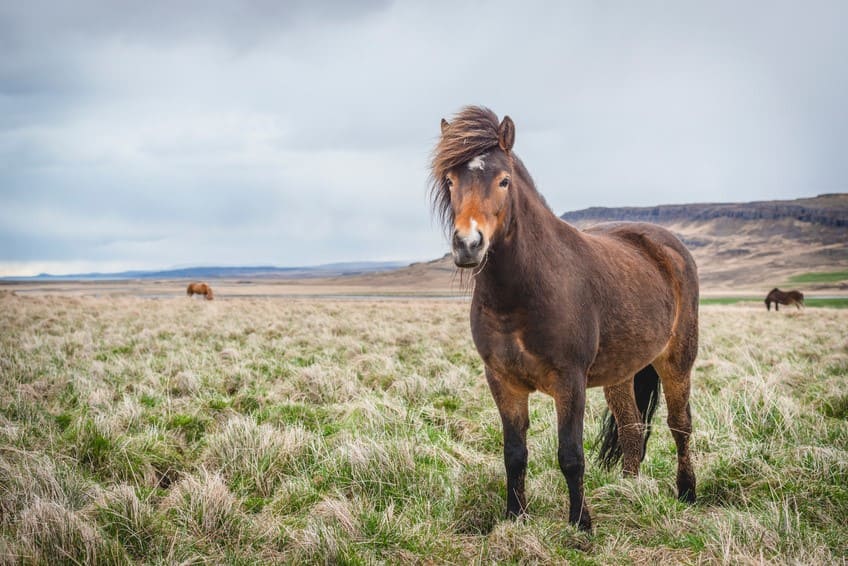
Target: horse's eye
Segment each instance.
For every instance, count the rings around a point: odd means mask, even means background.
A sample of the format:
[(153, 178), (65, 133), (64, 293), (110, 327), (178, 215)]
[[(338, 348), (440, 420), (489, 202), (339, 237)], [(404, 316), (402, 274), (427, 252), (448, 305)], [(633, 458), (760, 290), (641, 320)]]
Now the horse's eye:
[(453, 187), (453, 181), (449, 178), (445, 178), (445, 184), (448, 189), (449, 189)]
[(507, 188), (509, 185), (509, 177), (502, 179), (499, 184), (500, 187), (503, 188)]

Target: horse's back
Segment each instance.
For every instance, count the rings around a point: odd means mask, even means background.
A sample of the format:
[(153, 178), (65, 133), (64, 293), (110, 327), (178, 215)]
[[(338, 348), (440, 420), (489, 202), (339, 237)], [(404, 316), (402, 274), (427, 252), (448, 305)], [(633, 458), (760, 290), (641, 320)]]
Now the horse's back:
[(795, 290), (784, 292), (776, 288), (771, 291), (766, 297), (766, 301), (771, 301), (786, 305), (798, 303), (803, 304), (804, 302), (804, 296), (802, 292)]
[(679, 283), (690, 289), (698, 290), (697, 266), (690, 252), (677, 236), (664, 227), (654, 224), (642, 222), (606, 222), (586, 228), (584, 232), (591, 235), (612, 240), (637, 249), (658, 263), (661, 269), (670, 276), (680, 278)]
[(211, 289), (206, 283), (200, 282), (193, 282), (188, 284), (187, 290), (187, 294), (191, 295), (196, 294), (205, 295), (211, 291)]

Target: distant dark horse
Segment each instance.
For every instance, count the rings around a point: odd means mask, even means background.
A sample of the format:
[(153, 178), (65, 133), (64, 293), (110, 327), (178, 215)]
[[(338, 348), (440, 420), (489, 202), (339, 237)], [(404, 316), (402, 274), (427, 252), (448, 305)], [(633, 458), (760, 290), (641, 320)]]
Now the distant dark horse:
[(786, 292), (781, 291), (777, 288), (770, 291), (764, 301), (769, 311), (770, 311), (772, 301), (775, 305), (775, 310), (779, 311), (779, 304), (790, 305), (794, 305), (800, 310), (801, 306), (804, 306), (804, 294), (796, 290), (793, 290)]
[(189, 298), (195, 294), (197, 294), (205, 296), (206, 300), (213, 300), (213, 292), (211, 286), (205, 283), (201, 282), (194, 282), (189, 284), (186, 291)]
[(525, 513), (526, 432), (529, 426), (528, 395), (536, 389), (554, 397), (558, 422), (558, 462), (568, 485), (570, 504), (569, 521), (591, 531), (590, 515), (584, 499), (583, 421), (587, 387), (602, 386), (611, 412), (604, 431), (600, 459), (609, 468), (623, 455), (624, 475), (637, 475), (644, 453), (650, 419), (657, 404), (661, 379), (668, 407), (668, 423), (677, 446), (677, 487), (680, 500), (695, 501), (695, 477), (690, 459), (690, 373), (697, 353), (699, 288), (696, 265), (684, 245), (666, 229), (646, 223), (609, 223), (581, 232), (555, 216), (536, 189), (527, 169), (512, 151), (516, 128), (508, 116), (499, 123), (495, 114), (486, 108), (466, 107), (449, 123), (442, 119), (442, 134), (432, 156), (432, 192), (434, 208), (451, 236), (453, 259), (458, 267), (473, 268), (474, 288), (470, 314), (472, 337), (485, 365), (485, 375), (502, 419), (507, 487), (507, 517)]

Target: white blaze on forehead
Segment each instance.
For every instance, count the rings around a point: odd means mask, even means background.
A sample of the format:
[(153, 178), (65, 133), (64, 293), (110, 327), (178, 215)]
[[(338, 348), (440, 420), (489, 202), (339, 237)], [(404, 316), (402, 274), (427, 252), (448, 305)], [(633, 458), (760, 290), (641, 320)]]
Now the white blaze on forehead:
[(467, 166), (469, 170), (483, 170), (485, 165), (485, 161), (484, 160), (487, 154), (482, 154), (469, 161)]

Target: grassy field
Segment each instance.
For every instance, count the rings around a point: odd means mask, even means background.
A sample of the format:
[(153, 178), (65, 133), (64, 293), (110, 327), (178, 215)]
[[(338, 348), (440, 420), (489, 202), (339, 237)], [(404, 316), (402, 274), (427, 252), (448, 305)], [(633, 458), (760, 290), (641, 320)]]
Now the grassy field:
[(844, 280), (848, 280), (848, 271), (832, 271), (830, 272), (812, 272), (795, 275), (789, 278), (788, 283), (830, 283), (839, 282)]
[[(761, 308), (765, 308), (762, 297), (743, 296), (739, 297), (701, 297), (701, 305), (724, 305), (745, 304), (749, 306), (757, 305)], [(848, 297), (805, 297), (805, 307), (822, 308), (848, 308)], [(796, 310), (796, 307), (782, 306), (783, 309), (789, 309)]]
[[(567, 525), (567, 491), (556, 463), (555, 418), (550, 398), (532, 396), (528, 485), (530, 516), (518, 523), (501, 521), (505, 494), (499, 417), (481, 375), (481, 365), (469, 338), (466, 303), (427, 301), (232, 300), (226, 301), (20, 297), (0, 293), (0, 558), (8, 563), (270, 563), (274, 562), (407, 563), (531, 563), (569, 560), (576, 563), (761, 562), (829, 563), (845, 561), (848, 545), (844, 522), (848, 514), (848, 311), (829, 309), (768, 313), (760, 306), (703, 306), (701, 351), (693, 381), (694, 450), (699, 502), (690, 508), (674, 499), (674, 448), (661, 406), (640, 479), (625, 479), (587, 463), (586, 489), (597, 531), (590, 537)], [(590, 456), (604, 406), (600, 390), (591, 390), (585, 434)]]

